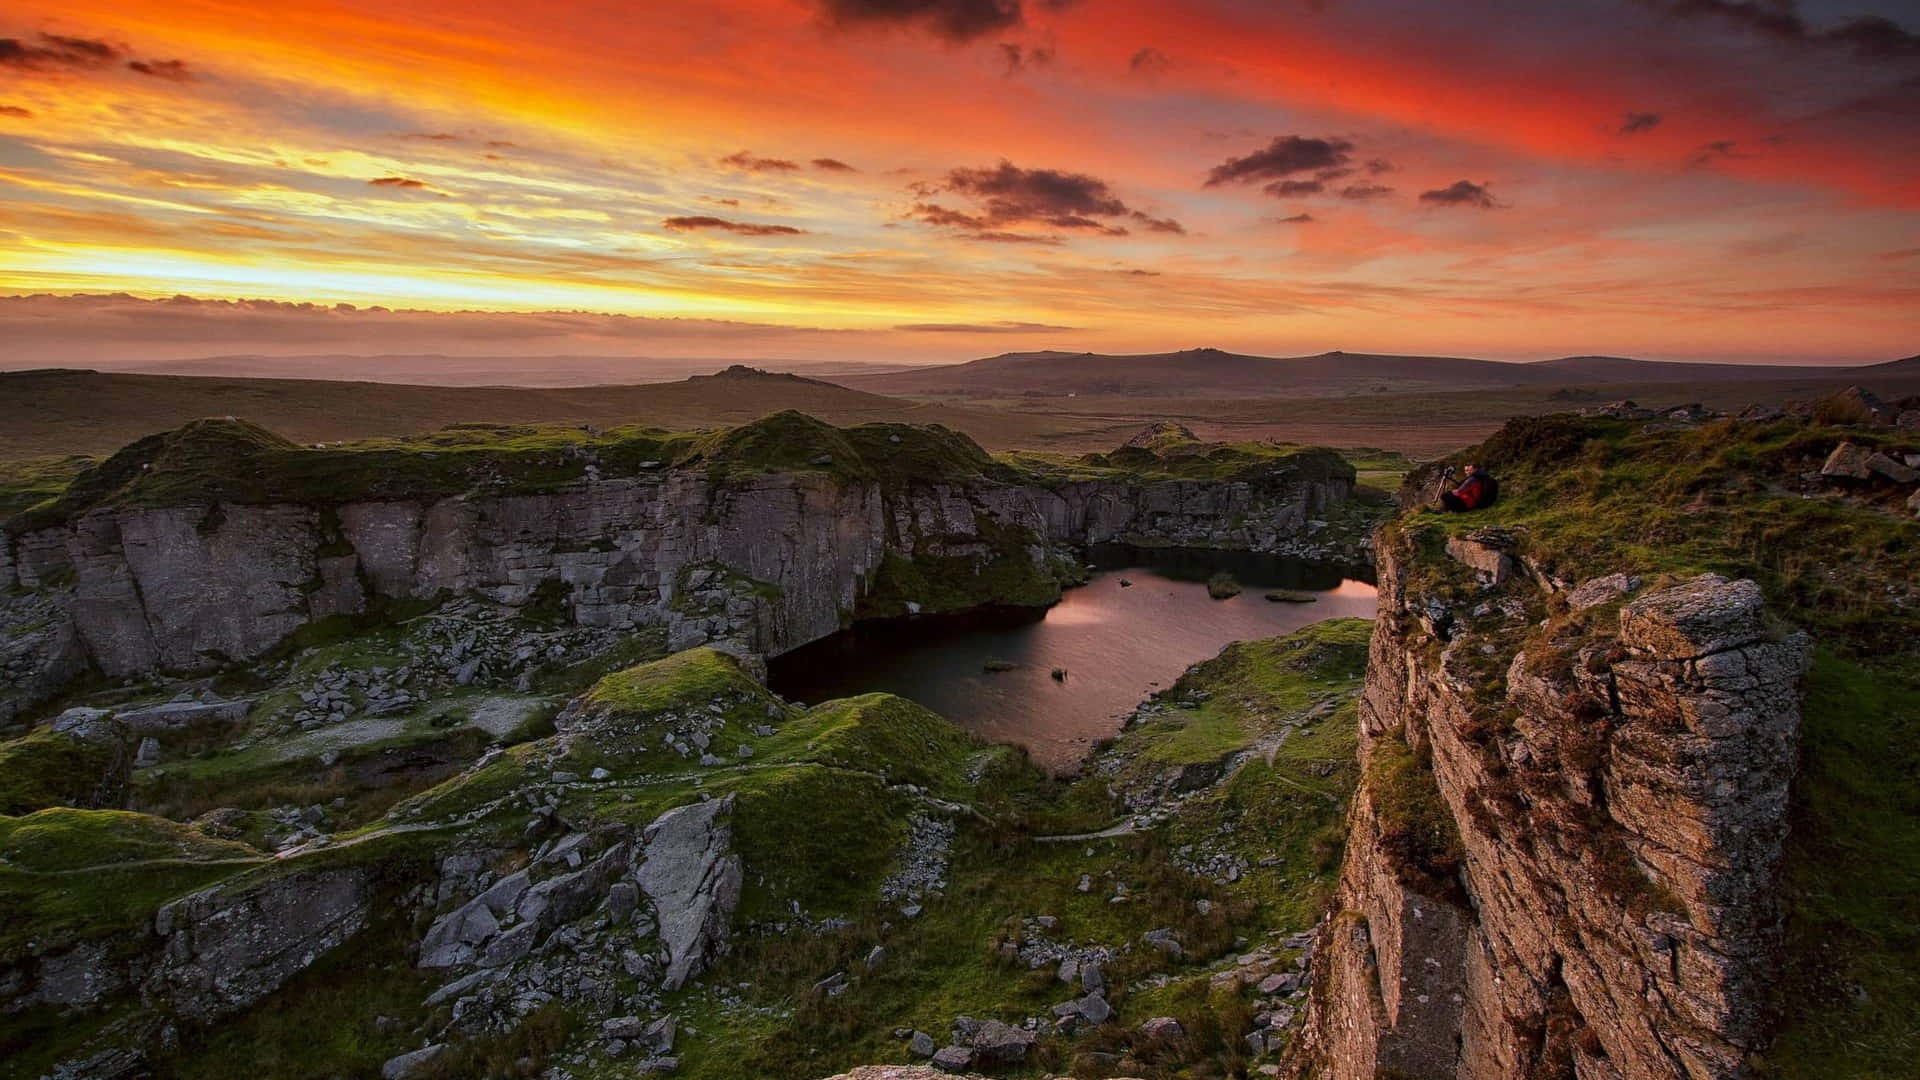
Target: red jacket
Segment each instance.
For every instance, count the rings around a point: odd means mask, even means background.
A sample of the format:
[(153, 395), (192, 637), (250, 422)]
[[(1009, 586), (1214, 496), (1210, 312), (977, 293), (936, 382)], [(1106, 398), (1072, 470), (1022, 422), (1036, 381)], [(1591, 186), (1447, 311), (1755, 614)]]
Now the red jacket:
[(1483, 505), (1487, 489), (1486, 479), (1484, 473), (1474, 473), (1451, 493), (1459, 499), (1466, 509), (1476, 509)]

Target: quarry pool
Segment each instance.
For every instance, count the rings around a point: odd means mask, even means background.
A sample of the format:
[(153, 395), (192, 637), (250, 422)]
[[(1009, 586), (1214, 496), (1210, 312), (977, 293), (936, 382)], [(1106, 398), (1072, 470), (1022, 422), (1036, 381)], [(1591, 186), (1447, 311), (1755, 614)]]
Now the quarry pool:
[[(1375, 588), (1334, 568), (1288, 559), (1237, 554), (1103, 547), (1090, 555), (1096, 569), (1087, 585), (1068, 590), (1060, 603), (1042, 613), (996, 613), (864, 624), (780, 657), (771, 663), (770, 685), (788, 699), (810, 703), (875, 691), (893, 692), (925, 705), (990, 741), (1024, 744), (1038, 763), (1057, 772), (1071, 772), (1097, 740), (1118, 732), (1122, 718), (1154, 690), (1171, 685), (1190, 664), (1212, 657), (1229, 642), (1282, 635), (1326, 618), (1374, 616)], [(1244, 592), (1219, 601), (1208, 595), (1207, 578), (1223, 569), (1233, 574)], [(1281, 589), (1311, 592), (1316, 603), (1270, 602), (1264, 594)], [(1065, 679), (1052, 678), (1054, 668), (1066, 669)]]

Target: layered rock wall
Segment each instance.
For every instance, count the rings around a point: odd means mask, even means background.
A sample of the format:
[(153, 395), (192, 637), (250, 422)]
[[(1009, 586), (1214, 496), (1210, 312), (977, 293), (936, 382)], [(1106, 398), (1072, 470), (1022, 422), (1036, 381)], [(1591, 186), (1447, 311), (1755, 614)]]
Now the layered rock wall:
[(1443, 873), (1407, 854), (1397, 808), (1369, 781), (1356, 798), (1336, 912), (1323, 929), (1312, 1006), (1292, 1063), (1296, 1075), (1336, 1080), (1577, 1077), (1583, 1080), (1740, 1077), (1765, 1039), (1764, 988), (1780, 924), (1776, 889), (1797, 747), (1799, 686), (1810, 652), (1805, 638), (1770, 624), (1756, 585), (1706, 575), (1616, 604), (1635, 583), (1609, 578), (1552, 598), (1565, 584), (1534, 579), (1522, 558), (1415, 552), (1404, 539), (1379, 551), (1380, 606), (1361, 711), (1361, 757), (1371, 779), (1388, 749), (1411, 748), (1451, 826)]
[[(0, 592), (10, 604), (58, 602), (39, 618), (42, 645), (8, 658), (0, 702), (38, 700), (86, 666), (112, 678), (153, 670), (190, 672), (257, 657), (302, 627), (329, 616), (360, 614), (385, 601), (471, 594), (514, 606), (556, 597), (578, 624), (619, 628), (664, 626), (675, 649), (726, 636), (770, 655), (783, 652), (842, 628), (887, 556), (1025, 560), (1045, 566), (1057, 547), (1119, 542), (1277, 551), (1305, 536), (1309, 519), (1349, 496), (1351, 478), (1217, 482), (1096, 480), (1041, 487), (986, 480), (893, 486), (842, 480), (823, 473), (772, 473), (726, 484), (689, 469), (579, 483), (551, 493), (337, 503), (96, 509), (58, 526), (0, 538)], [(744, 579), (755, 587), (745, 592), (722, 587)]]

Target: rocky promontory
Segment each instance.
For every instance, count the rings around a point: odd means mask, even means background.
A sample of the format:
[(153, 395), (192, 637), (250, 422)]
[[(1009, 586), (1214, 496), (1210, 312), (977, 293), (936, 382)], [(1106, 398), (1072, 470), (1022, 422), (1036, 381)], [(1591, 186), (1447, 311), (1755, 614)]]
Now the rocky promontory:
[[(1875, 1055), (1897, 1054), (1899, 1024), (1844, 1038), (1830, 1007), (1876, 1015), (1910, 992), (1869, 974), (1907, 945), (1886, 934), (1889, 898), (1915, 883), (1909, 862), (1880, 863), (1912, 830), (1897, 762), (1911, 759), (1909, 691), (1920, 605), (1913, 572), (1915, 525), (1885, 487), (1838, 483), (1821, 463), (1872, 435), (1775, 419), (1668, 426), (1610, 417), (1520, 420), (1462, 458), (1492, 464), (1506, 490), (1493, 511), (1453, 516), (1413, 507), (1379, 534), (1379, 607), (1359, 715), (1361, 779), (1350, 814), (1341, 886), (1319, 939), (1311, 1006), (1288, 1065), (1298, 1077), (1634, 1080), (1876, 1074)], [(1815, 987), (1852, 986), (1850, 1001), (1823, 1003)], [(1898, 436), (1872, 449), (1886, 457), (1912, 451)], [(1439, 462), (1408, 479), (1411, 493), (1440, 474)], [(1864, 686), (1887, 687), (1880, 706), (1865, 703)]]

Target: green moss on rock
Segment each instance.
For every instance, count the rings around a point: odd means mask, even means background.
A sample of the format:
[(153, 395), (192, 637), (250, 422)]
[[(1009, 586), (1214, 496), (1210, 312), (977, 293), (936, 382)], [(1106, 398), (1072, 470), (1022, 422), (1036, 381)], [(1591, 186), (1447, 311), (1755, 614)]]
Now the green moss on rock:
[(1410, 749), (1397, 732), (1377, 738), (1369, 748), (1363, 782), (1376, 817), (1379, 844), (1390, 854), (1405, 883), (1445, 893), (1458, 887), (1451, 883), (1465, 856), (1455, 822), (1440, 793), (1429, 760)]
[(257, 858), (261, 853), (244, 844), (215, 838), (190, 825), (147, 814), (117, 810), (91, 810), (57, 807), (18, 817), (0, 817), (0, 860), (19, 869), (40, 872), (71, 871), (131, 861), (170, 859), (189, 861)]
[(70, 734), (40, 730), (0, 744), (0, 814), (18, 815), (56, 806), (96, 807), (116, 803), (122, 798), (131, 756), (129, 747), (118, 742), (85, 740)]
[(964, 795), (966, 761), (981, 747), (951, 722), (912, 701), (889, 694), (876, 693), (822, 703), (786, 727), (766, 746), (767, 757), (776, 760), (785, 755), (838, 768), (873, 772), (892, 784), (909, 783), (950, 796)]

